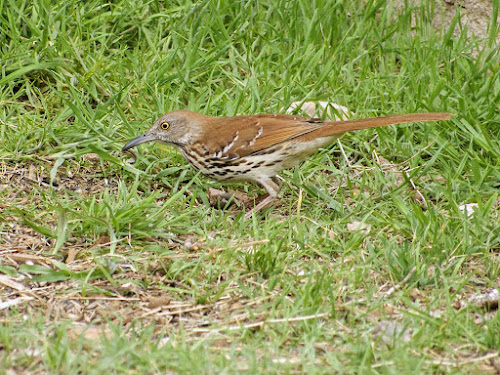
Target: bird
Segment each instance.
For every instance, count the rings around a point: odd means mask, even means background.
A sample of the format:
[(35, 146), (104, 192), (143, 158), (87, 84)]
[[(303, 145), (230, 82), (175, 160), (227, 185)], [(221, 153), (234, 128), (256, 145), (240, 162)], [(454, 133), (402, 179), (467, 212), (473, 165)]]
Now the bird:
[(287, 114), (268, 114), (242, 115), (230, 117), (214, 117), (187, 110), (175, 110), (159, 117), (145, 133), (129, 141), (121, 150), (125, 152), (141, 144), (155, 141), (175, 146), (195, 170), (212, 179), (225, 182), (237, 182), (252, 181), (261, 185), (269, 194), (244, 216), (249, 219), (254, 213), (267, 207), (275, 201), (280, 191), (280, 182), (277, 176), (282, 170), (293, 168), (320, 148), (330, 144), (346, 132), (397, 124), (415, 122), (444, 121), (451, 117), (452, 113), (414, 113), (338, 121), (332, 121)]

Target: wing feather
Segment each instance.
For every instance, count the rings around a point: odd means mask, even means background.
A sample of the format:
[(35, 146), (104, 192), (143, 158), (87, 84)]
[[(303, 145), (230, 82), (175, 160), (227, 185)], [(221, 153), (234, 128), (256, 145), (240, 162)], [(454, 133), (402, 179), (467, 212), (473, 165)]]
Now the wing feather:
[(318, 129), (323, 126), (322, 121), (318, 123), (318, 119), (308, 119), (300, 116), (286, 115), (256, 115), (252, 116), (239, 116), (235, 118), (211, 118), (208, 126), (205, 127), (204, 139), (208, 141), (207, 148), (213, 152), (209, 157), (213, 160), (219, 160), (224, 161), (234, 160), (255, 153), (259, 152), (296, 137)]

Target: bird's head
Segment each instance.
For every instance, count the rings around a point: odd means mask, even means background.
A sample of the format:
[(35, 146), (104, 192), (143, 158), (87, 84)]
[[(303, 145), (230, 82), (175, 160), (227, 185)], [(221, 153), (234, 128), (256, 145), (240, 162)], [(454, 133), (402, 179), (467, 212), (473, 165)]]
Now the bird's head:
[(198, 132), (200, 127), (199, 122), (205, 116), (191, 111), (173, 111), (158, 118), (148, 130), (143, 134), (135, 138), (126, 144), (121, 150), (124, 151), (144, 143), (154, 141), (158, 141), (175, 145), (181, 147), (188, 143), (195, 137)]

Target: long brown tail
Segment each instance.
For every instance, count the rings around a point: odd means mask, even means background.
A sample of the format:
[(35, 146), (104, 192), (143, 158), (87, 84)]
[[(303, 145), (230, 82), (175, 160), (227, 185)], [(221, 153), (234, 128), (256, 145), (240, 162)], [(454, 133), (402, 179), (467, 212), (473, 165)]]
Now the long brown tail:
[(414, 113), (412, 114), (394, 115), (390, 116), (341, 121), (331, 122), (320, 128), (310, 133), (317, 137), (343, 134), (346, 132), (359, 130), (368, 128), (372, 128), (403, 123), (416, 122), (422, 122), (448, 120), (453, 114), (449, 113)]

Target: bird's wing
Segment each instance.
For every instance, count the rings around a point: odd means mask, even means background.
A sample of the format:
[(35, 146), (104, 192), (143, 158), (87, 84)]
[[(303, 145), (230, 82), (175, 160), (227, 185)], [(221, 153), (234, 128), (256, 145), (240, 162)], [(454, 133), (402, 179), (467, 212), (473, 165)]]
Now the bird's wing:
[(235, 160), (248, 155), (265, 151), (286, 141), (309, 132), (316, 130), (322, 126), (323, 121), (318, 119), (308, 119), (300, 116), (286, 115), (255, 115), (251, 116), (241, 116), (230, 118), (212, 118), (208, 126), (205, 127), (205, 133), (203, 138), (208, 141), (205, 148), (210, 151), (210, 158), (214, 160)]

